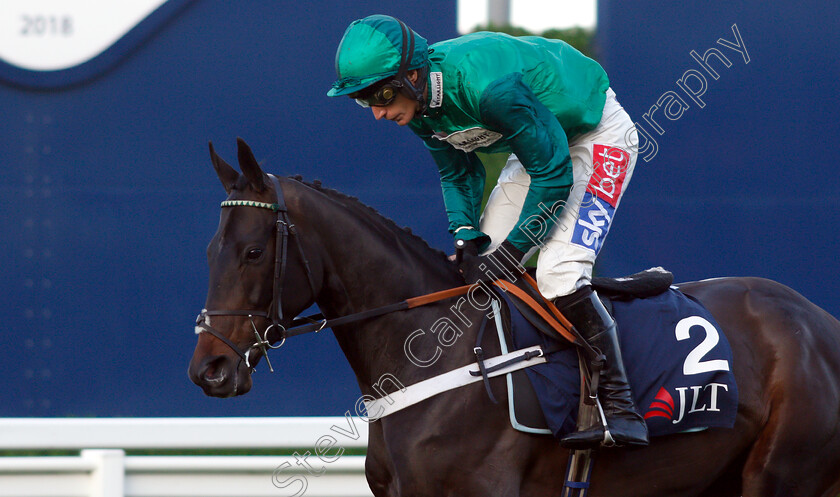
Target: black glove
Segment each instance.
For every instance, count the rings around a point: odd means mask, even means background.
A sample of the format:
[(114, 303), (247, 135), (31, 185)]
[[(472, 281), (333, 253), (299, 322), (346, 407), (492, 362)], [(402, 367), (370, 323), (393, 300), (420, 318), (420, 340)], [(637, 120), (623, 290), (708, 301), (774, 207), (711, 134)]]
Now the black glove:
[(478, 251), (474, 242), (468, 240), (464, 249), (463, 260), (459, 267), (462, 271), (465, 282), (471, 284), (478, 282), (490, 282), (499, 279), (515, 280), (523, 271), (521, 261), (525, 254), (506, 239), (494, 252), (482, 256), (478, 255)]

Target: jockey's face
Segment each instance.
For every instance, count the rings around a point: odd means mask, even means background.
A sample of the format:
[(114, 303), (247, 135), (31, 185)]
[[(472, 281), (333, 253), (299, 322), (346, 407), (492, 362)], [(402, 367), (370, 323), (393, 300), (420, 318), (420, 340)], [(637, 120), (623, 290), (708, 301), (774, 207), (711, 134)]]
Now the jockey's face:
[[(394, 101), (387, 105), (383, 106), (372, 106), (370, 107), (375, 119), (379, 120), (383, 118), (396, 122), (398, 125), (403, 126), (409, 123), (414, 117), (420, 108), (420, 103), (398, 92)], [(407, 75), (412, 84), (416, 84), (419, 74), (417, 70), (411, 70)]]
[(396, 122), (398, 125), (403, 126), (409, 123), (413, 119), (419, 108), (419, 103), (407, 97), (399, 92), (393, 102), (385, 106), (371, 106), (370, 108), (375, 119), (379, 120), (383, 118)]

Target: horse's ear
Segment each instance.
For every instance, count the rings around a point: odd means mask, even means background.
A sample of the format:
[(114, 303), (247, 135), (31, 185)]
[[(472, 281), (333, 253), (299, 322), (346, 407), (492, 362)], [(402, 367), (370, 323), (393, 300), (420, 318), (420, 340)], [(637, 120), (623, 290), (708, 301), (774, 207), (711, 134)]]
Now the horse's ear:
[(212, 142), (209, 142), (209, 149), (212, 163), (223, 186), (226, 192), (229, 194), (236, 184), (239, 174), (236, 170), (221, 158), (215, 151)]
[(242, 138), (237, 138), (238, 159), (241, 171), (255, 190), (261, 192), (264, 188), (264, 174), (253, 154), (252, 150)]

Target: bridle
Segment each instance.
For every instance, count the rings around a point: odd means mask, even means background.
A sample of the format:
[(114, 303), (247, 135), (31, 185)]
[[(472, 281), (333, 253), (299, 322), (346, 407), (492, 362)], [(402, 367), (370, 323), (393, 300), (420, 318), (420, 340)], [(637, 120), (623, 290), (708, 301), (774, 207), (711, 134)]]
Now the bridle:
[[(283, 281), (285, 276), (288, 256), (288, 238), (293, 237), (306, 272), (307, 278), (313, 297), (317, 291), (310, 266), (305, 254), (294, 224), (290, 221), (279, 179), (275, 175), (267, 174), (275, 189), (276, 202), (272, 204), (248, 200), (226, 200), (221, 203), (221, 208), (242, 206), (268, 209), (276, 213), (275, 228), (275, 249), (273, 291), (272, 301), (267, 311), (251, 309), (247, 310), (213, 310), (203, 309), (196, 319), (196, 334), (206, 332), (220, 340), (235, 352), (253, 373), (254, 368), (250, 363), (250, 352), (255, 349), (260, 349), (272, 373), (273, 369), (267, 354), (267, 349), (278, 349), (285, 343), (287, 328), (281, 323), (284, 319), (282, 300)], [(244, 351), (232, 341), (210, 325), (209, 320), (210, 316), (248, 316), (255, 336), (255, 343)], [(271, 322), (261, 334), (254, 323), (254, 317), (261, 317)], [(268, 336), (272, 330), (280, 336), (278, 345), (273, 345)], [(325, 319), (321, 329), (327, 323)]]

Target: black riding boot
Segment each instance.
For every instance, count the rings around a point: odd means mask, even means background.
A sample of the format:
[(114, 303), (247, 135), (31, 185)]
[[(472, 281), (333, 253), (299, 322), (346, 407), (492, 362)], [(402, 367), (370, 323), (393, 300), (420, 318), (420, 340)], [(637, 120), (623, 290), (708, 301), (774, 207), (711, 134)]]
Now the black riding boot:
[[(572, 323), (582, 336), (592, 347), (603, 354), (606, 360), (600, 375), (598, 395), (602, 405), (611, 437), (619, 445), (645, 445), (649, 443), (646, 423), (636, 410), (623, 363), (618, 341), (616, 324), (594, 291), (587, 286), (566, 297), (555, 301), (563, 315)], [(563, 438), (561, 443), (564, 447), (578, 449), (593, 448), (604, 442), (605, 434), (601, 421), (597, 420), (594, 426), (581, 428)]]

